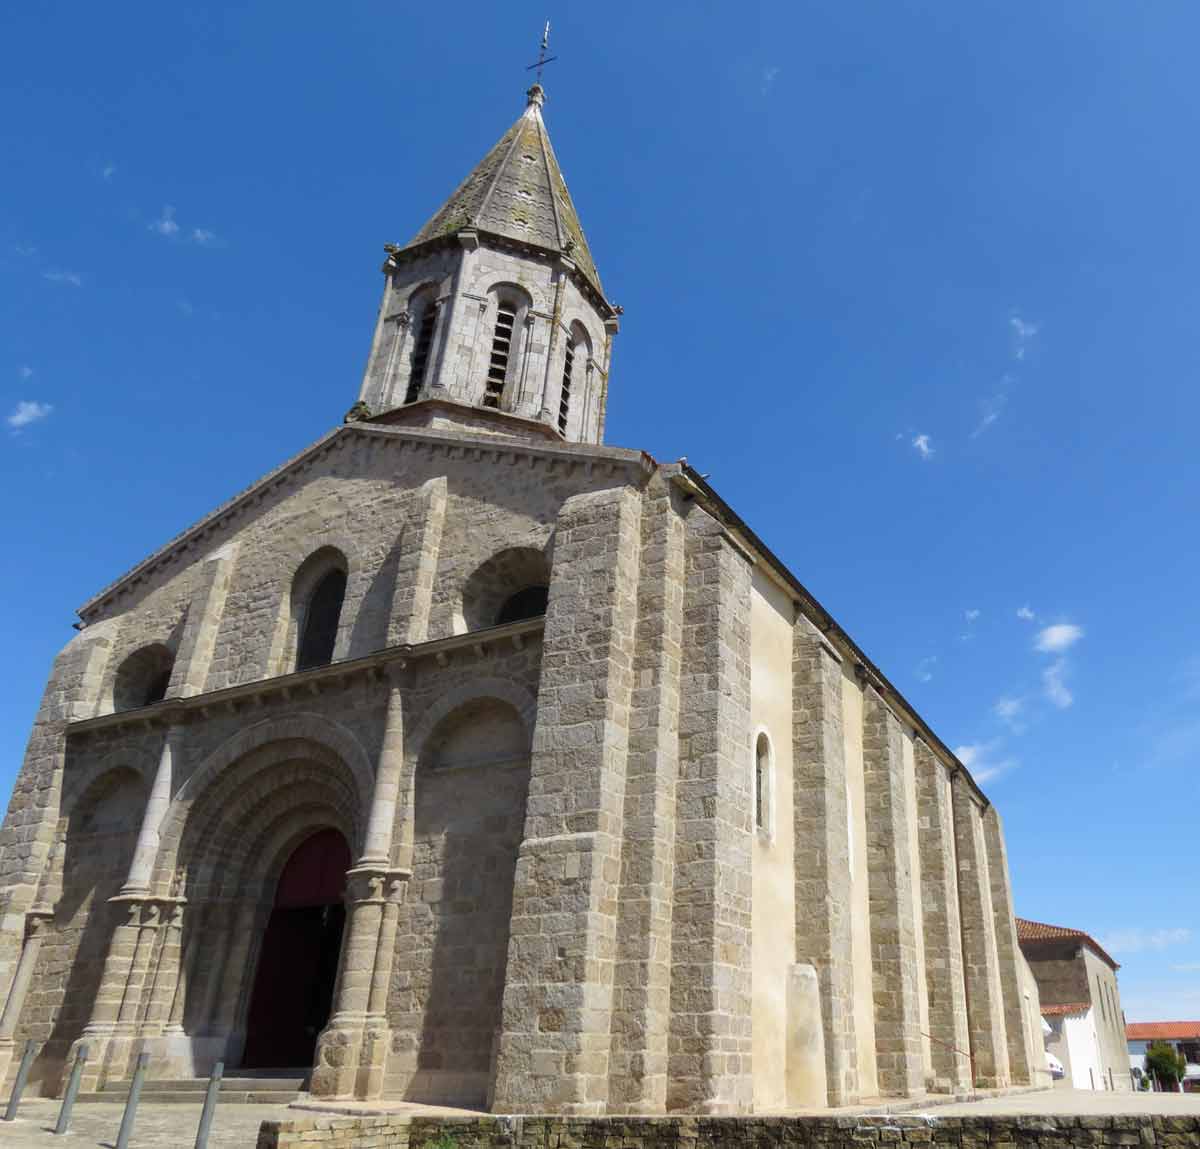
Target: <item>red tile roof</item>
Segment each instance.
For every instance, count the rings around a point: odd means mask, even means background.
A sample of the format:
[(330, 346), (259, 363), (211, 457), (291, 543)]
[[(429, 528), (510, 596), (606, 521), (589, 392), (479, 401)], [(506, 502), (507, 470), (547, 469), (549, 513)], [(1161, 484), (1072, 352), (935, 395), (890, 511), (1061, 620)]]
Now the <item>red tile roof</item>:
[(1127, 1040), (1154, 1040), (1158, 1039), (1177, 1040), (1195, 1039), (1200, 1038), (1200, 1021), (1177, 1021), (1173, 1022), (1143, 1022), (1127, 1023), (1126, 1028)]
[(1079, 1002), (1075, 1003), (1042, 1005), (1041, 1012), (1043, 1017), (1066, 1016), (1086, 1013), (1091, 1007), (1091, 1002)]
[(1119, 969), (1119, 965), (1089, 934), (1080, 930), (1037, 922), (1017, 917), (1016, 922), (1018, 941), (1023, 942), (1033, 942), (1063, 940), (1075, 940), (1086, 944), (1114, 970)]

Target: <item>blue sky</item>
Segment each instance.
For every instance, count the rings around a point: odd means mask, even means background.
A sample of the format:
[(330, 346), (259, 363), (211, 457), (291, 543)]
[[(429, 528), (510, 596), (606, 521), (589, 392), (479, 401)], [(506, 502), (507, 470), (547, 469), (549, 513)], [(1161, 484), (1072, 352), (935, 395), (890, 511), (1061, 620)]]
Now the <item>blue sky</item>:
[(1005, 817), (1018, 913), (1091, 931), (1115, 950), (1129, 1019), (1200, 1016), (1200, 908), (1195, 847), (1200, 741), (1200, 638), (1195, 598), (1200, 255), (1195, 4), (975, 3), (485, 4), (456, 8), (361, 1), (347, 5), (20, 5), (5, 13), (0, 45), (0, 141), (0, 497), (3, 501), (6, 688), (0, 695), (0, 786), (9, 789), (50, 662), (84, 599), (194, 520), (336, 424), (356, 396), (381, 289), (382, 244), (407, 240), (520, 112), (543, 18), (554, 20), (546, 120), (610, 297), (626, 309), (614, 356), (608, 441), (695, 464), (812, 590), (982, 779)]

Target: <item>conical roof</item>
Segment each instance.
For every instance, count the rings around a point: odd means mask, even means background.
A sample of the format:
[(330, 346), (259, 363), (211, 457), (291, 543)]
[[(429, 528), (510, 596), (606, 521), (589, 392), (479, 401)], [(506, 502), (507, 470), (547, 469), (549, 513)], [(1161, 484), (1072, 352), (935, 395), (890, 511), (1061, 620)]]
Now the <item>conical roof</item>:
[(566, 255), (603, 298), (603, 292), (595, 265), (540, 113), (545, 94), (539, 84), (529, 89), (527, 109), (442, 206), (407, 245), (407, 249), (469, 228), (521, 242)]

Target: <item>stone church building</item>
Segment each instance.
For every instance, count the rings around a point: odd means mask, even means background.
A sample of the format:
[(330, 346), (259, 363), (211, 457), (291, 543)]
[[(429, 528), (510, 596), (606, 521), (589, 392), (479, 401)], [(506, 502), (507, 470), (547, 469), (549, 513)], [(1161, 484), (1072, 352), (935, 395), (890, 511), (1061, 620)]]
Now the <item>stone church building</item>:
[(533, 86), (524, 113), (408, 245), (387, 248), (384, 291), (359, 398), (341, 425), (179, 535), (81, 606), (77, 633), (55, 660), (0, 837), (0, 1077), (10, 1080), (27, 1041), (39, 1043), (32, 1082), (45, 1093), (60, 1090), (75, 1050), (86, 1042), (85, 1090), (126, 1079), (143, 1051), (156, 1078), (203, 1077), (219, 1058), (231, 1069), (305, 1067), (315, 1097), (410, 1100), (561, 1113), (759, 1112), (955, 1090), (1029, 1083), (1043, 1067), (1037, 995), (1017, 944), (1001, 820), (971, 774), (789, 570), (695, 470), (603, 442), (617, 309), (608, 301), (542, 120), (543, 89)]

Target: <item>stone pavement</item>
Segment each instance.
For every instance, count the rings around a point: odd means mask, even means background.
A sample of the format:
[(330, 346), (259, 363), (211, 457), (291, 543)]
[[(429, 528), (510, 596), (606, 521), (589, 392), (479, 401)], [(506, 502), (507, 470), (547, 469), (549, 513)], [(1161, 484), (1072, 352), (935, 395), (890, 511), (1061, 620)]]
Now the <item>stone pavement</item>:
[(1111, 1092), (1065, 1089), (1052, 1089), (1006, 1096), (991, 1097), (977, 1101), (940, 1106), (929, 1111), (936, 1116), (1066, 1115), (1079, 1116), (1136, 1115), (1140, 1114), (1200, 1117), (1200, 1094)]
[[(53, 1099), (29, 1098), (22, 1102), (17, 1120), (11, 1123), (0, 1121), (0, 1145), (7, 1149), (53, 1149), (57, 1147), (83, 1149), (114, 1145), (124, 1109), (124, 1104), (80, 1103), (75, 1107), (69, 1132), (60, 1138), (52, 1134), (61, 1102)], [(174, 1149), (192, 1149), (200, 1116), (200, 1105), (143, 1103), (139, 1108), (130, 1147), (170, 1146)], [(283, 1119), (299, 1115), (282, 1106), (236, 1104), (218, 1105), (208, 1149), (241, 1149), (255, 1146), (260, 1123), (266, 1118)]]

